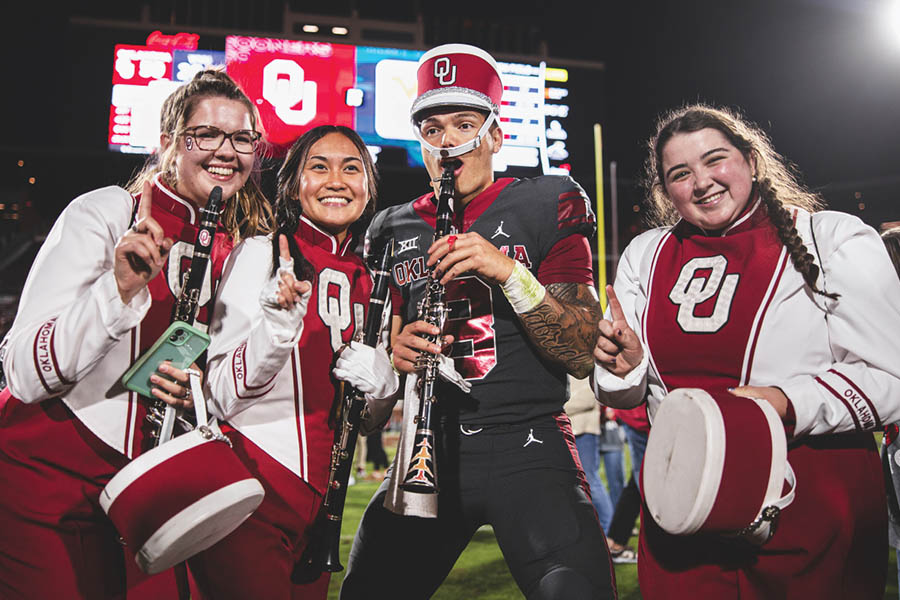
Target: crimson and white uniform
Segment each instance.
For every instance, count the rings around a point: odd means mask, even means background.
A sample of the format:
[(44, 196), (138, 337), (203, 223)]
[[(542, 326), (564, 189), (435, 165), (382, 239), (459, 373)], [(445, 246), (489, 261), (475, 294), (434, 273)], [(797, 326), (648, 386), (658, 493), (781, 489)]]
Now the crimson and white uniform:
[(812, 292), (794, 268), (762, 204), (757, 202), (744, 216), (720, 235), (708, 236), (686, 222), (640, 234), (627, 248), (618, 267), (615, 289), (629, 323), (643, 343), (645, 359), (622, 380), (599, 366), (594, 371), (600, 400), (617, 407), (637, 404), (648, 384), (650, 420), (667, 392), (683, 386), (723, 391), (740, 385), (780, 387), (789, 399), (789, 460), (797, 476), (796, 500), (782, 512), (775, 536), (760, 549), (714, 537), (667, 535), (650, 518), (643, 518), (639, 561), (641, 590), (646, 598), (726, 597), (755, 598), (881, 598), (885, 574), (885, 514), (882, 477), (870, 431), (900, 418), (900, 310), (900, 287), (878, 235), (854, 216), (833, 212), (810, 213), (792, 209), (797, 229), (821, 269), (817, 283), (820, 289), (841, 295), (836, 301)]
[(272, 272), (272, 240), (264, 237), (250, 238), (236, 248), (226, 268), (210, 331), (212, 337), (207, 376), (212, 412), (234, 429), (228, 432), (240, 456), (265, 487), (266, 495), (260, 508), (230, 536), (190, 561), (191, 569), (204, 592), (214, 598), (250, 598), (325, 597), (329, 576), (322, 576), (314, 585), (318, 591), (290, 584), (290, 572), (306, 545), (307, 529), (320, 506), (327, 482), (333, 438), (328, 419), (340, 389), (330, 373), (336, 352), (362, 328), (372, 286), (371, 277), (361, 259), (352, 252), (352, 235), (341, 244), (302, 216), (295, 238), (302, 253), (312, 266), (316, 275), (301, 328), (268, 319), (260, 304), (260, 295), (268, 293)]
[[(0, 404), (0, 532), (0, 597), (65, 597), (113, 597), (124, 594), (122, 552), (114, 530), (97, 502), (101, 491), (111, 477), (131, 459), (150, 447), (147, 400), (121, 386), (121, 376), (170, 324), (184, 270), (189, 264), (199, 224), (199, 208), (156, 181), (153, 187), (152, 216), (175, 243), (161, 272), (126, 305), (121, 301), (113, 273), (115, 245), (132, 223), (138, 201), (120, 187), (106, 187), (80, 196), (65, 209), (50, 232), (29, 273), (12, 328), (4, 342), (3, 364), (11, 397)], [(198, 325), (208, 321), (208, 304), (232, 239), (222, 230), (216, 236), (200, 302)], [(138, 572), (128, 551), (129, 586), (171, 579), (171, 574), (147, 579)], [(147, 596), (169, 597), (157, 588)]]

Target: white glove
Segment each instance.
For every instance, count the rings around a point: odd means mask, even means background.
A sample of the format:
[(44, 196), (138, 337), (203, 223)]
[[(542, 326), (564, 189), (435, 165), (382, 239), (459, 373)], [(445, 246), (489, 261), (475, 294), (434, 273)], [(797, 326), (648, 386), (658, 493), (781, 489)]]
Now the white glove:
[(441, 354), (439, 361), (439, 375), (446, 381), (455, 385), (465, 393), (469, 393), (471, 389), (471, 384), (460, 374), (456, 371), (454, 361), (445, 355)]
[(283, 273), (287, 273), (293, 276), (293, 260), (287, 260), (279, 258), (280, 268), (260, 292), (260, 303), (268, 326), (274, 342), (281, 344), (297, 343), (302, 332), (302, 324), (311, 294), (311, 289), (300, 296), (300, 300), (289, 309), (283, 309), (277, 300), (278, 285)]
[(386, 352), (382, 346), (374, 348), (353, 340), (349, 345), (342, 350), (336, 362), (333, 372), (335, 377), (350, 384), (358, 390), (366, 394), (367, 399), (382, 399), (393, 395), (399, 387), (399, 378), (392, 366)]

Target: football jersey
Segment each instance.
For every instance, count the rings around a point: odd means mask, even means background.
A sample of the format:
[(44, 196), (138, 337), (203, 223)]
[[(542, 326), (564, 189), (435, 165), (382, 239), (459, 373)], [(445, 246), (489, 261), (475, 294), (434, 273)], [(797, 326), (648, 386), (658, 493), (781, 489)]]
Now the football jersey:
[[(115, 244), (133, 222), (138, 200), (120, 188), (113, 186), (92, 191), (74, 200), (59, 217), (34, 262), (25, 285), (16, 319), (5, 341), (4, 367), (12, 394), (24, 402), (36, 402), (58, 396), (97, 437), (126, 456), (133, 457), (152, 446), (150, 424), (145, 421), (148, 400), (124, 388), (120, 381), (122, 375), (171, 323), (174, 307), (181, 290), (183, 275), (190, 264), (199, 224), (199, 207), (166, 187), (157, 177), (153, 183), (152, 216), (174, 242), (162, 270), (127, 306), (121, 303), (113, 274)], [(204, 329), (209, 319), (209, 305), (224, 262), (232, 246), (231, 237), (221, 228), (215, 235), (210, 261), (201, 290), (196, 326)]]
[(258, 237), (246, 240), (235, 250), (225, 272), (210, 331), (212, 337), (208, 378), (213, 412), (318, 491), (324, 494), (333, 440), (333, 431), (329, 425), (329, 416), (342, 386), (330, 375), (336, 352), (363, 328), (372, 286), (371, 276), (360, 258), (352, 252), (353, 239), (349, 234), (342, 244), (302, 216), (295, 239), (315, 274), (299, 340), (281, 349), (274, 343), (259, 303), (260, 293), (272, 278), (272, 238)]
[[(442, 333), (452, 335), (455, 341), (446, 352), (453, 359), (456, 368), (473, 386), (468, 395), (451, 385), (441, 385), (437, 395), (444, 407), (457, 406), (461, 423), (475, 426), (518, 422), (561, 411), (567, 396), (566, 372), (563, 366), (543, 359), (528, 339), (521, 323), (498, 285), (491, 285), (474, 275), (462, 275), (447, 283), (445, 297), (450, 311)], [(535, 274), (558, 242), (572, 235), (591, 236), (595, 230), (595, 217), (586, 193), (568, 176), (543, 176), (531, 179), (500, 179), (468, 203), (464, 209), (454, 215), (454, 227), (457, 232), (476, 232)], [(377, 214), (369, 229), (367, 247), (380, 244), (386, 238), (394, 238), (395, 252), (391, 265), (392, 282), (395, 289), (394, 305), (406, 323), (416, 320), (428, 276), (427, 251), (433, 241), (436, 206), (433, 192), (407, 204), (389, 208)]]

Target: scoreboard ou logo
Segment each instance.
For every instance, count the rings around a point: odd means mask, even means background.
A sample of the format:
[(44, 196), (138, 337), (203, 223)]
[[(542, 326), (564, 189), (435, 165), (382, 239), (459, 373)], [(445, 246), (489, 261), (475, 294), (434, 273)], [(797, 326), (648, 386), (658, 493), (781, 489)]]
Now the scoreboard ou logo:
[[(274, 59), (263, 68), (263, 75), (262, 96), (274, 107), (276, 115), (286, 124), (297, 126), (307, 125), (316, 115), (317, 105), (317, 85), (315, 81), (305, 80), (305, 73), (303, 68), (293, 60), (283, 59)], [(298, 109), (292, 108), (302, 101), (302, 107)]]
[(441, 57), (434, 61), (434, 75), (438, 80), (442, 86), (449, 86), (454, 84), (456, 80), (456, 66), (452, 65), (448, 57)]

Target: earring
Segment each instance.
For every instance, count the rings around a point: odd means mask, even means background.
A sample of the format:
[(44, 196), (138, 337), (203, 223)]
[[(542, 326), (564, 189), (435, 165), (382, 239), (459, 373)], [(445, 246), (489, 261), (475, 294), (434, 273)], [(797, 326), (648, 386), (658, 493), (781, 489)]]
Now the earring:
[(752, 176), (752, 181), (753, 183), (757, 183), (758, 182), (756, 174)]

